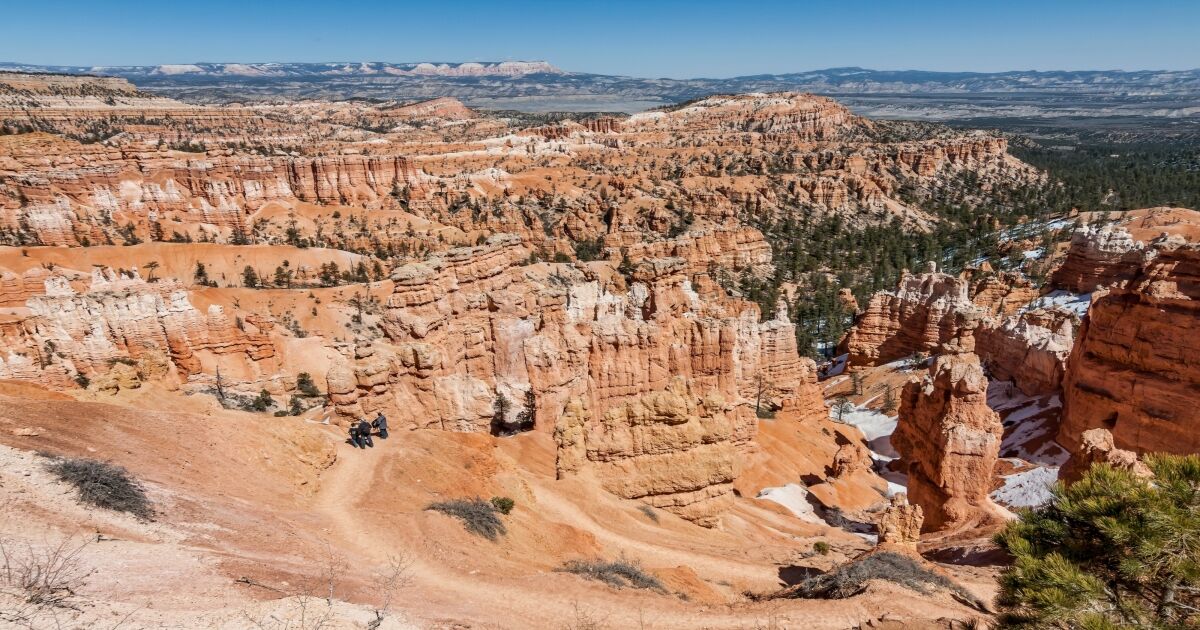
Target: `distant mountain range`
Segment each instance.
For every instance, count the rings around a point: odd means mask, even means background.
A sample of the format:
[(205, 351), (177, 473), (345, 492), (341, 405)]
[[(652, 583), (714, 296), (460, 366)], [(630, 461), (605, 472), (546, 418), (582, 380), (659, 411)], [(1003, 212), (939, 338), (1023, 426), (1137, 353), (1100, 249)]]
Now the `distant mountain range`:
[(469, 77), (476, 76), (519, 76), (538, 73), (551, 74), (562, 74), (561, 70), (543, 61), (506, 61), (502, 62), (472, 62), (454, 63), (432, 62), (405, 63), (367, 62), (288, 63), (210, 63), (168, 64), (148, 66), (47, 66), (0, 62), (0, 69), (28, 72), (45, 72), (118, 76), (134, 81), (168, 77), (183, 81), (199, 78), (203, 80), (245, 78), (276, 79), (296, 79), (330, 77), (419, 76)]
[(338, 62), (322, 63), (204, 63), (143, 66), (49, 66), (0, 62), (0, 70), (108, 75), (126, 78), (140, 88), (192, 102), (221, 102), (293, 98), (410, 100), (453, 96), (473, 106), (533, 111), (564, 110), (635, 111), (713, 94), (796, 90), (836, 96), (861, 112), (878, 116), (946, 119), (979, 117), (1131, 115), (1200, 118), (1200, 69), (1177, 71), (1036, 71), (982, 72), (884, 71), (851, 67), (782, 74), (762, 74), (719, 79), (640, 78), (564, 71), (544, 61), (506, 61), (502, 62), (435, 63)]

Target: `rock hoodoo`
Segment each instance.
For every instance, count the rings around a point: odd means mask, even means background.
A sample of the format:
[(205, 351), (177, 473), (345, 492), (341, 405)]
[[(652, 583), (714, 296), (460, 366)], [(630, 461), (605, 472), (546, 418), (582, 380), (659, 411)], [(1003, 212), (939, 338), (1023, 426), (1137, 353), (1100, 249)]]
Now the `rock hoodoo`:
[(1073, 233), (1069, 249), (1063, 263), (1053, 274), (1050, 281), (1051, 285), (1076, 293), (1090, 293), (1100, 287), (1132, 278), (1138, 271), (1144, 254), (1145, 244), (1137, 240), (1124, 228), (1116, 226), (1086, 226)]
[(950, 275), (930, 271), (930, 273), (904, 275), (896, 290), (876, 293), (846, 338), (846, 346), (851, 367), (878, 365), (906, 357), (918, 352), (929, 353), (941, 345), (966, 335), (977, 326), (982, 314), (969, 299), (969, 283)]
[(1003, 431), (999, 416), (986, 405), (987, 380), (983, 374), (978, 357), (969, 353), (950, 353), (937, 356), (924, 378), (909, 382), (903, 390), (898, 423), (891, 442), (901, 456), (908, 473), (908, 494), (912, 501), (924, 509), (926, 531), (937, 531), (964, 526), (978, 526), (1000, 518), (998, 509), (988, 497)]
[(893, 495), (887, 508), (881, 512), (877, 523), (878, 533), (878, 544), (883, 545), (896, 545), (915, 546), (919, 542), (924, 520), (924, 512), (920, 505), (909, 504), (906, 492)]

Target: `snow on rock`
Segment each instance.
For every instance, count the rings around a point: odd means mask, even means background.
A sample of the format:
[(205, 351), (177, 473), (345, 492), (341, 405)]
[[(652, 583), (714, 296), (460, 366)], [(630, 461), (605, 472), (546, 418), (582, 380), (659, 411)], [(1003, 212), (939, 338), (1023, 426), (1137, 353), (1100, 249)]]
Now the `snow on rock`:
[(1045, 504), (1052, 498), (1051, 489), (1058, 479), (1059, 466), (1039, 466), (1001, 477), (1004, 483), (1002, 487), (992, 492), (990, 496), (994, 501), (1011, 508), (1031, 508)]
[(758, 498), (772, 501), (786, 508), (798, 518), (804, 521), (817, 524), (827, 524), (817, 514), (813, 505), (808, 499), (809, 493), (807, 489), (799, 484), (790, 483), (783, 486), (765, 488), (759, 492)]
[[(894, 416), (889, 416), (879, 411), (866, 408), (862, 406), (855, 406), (852, 410), (844, 412), (841, 417), (841, 422), (856, 427), (862, 432), (875, 459), (886, 462), (898, 457), (898, 453), (892, 447), (890, 439), (896, 428), (898, 418)], [(835, 409), (831, 409), (831, 418), (837, 420), (837, 413)]]
[(1077, 294), (1062, 290), (1056, 290), (1034, 300), (1020, 311), (1022, 312), (1048, 308), (1058, 307), (1072, 312), (1081, 318), (1086, 314), (1091, 302), (1091, 294)]

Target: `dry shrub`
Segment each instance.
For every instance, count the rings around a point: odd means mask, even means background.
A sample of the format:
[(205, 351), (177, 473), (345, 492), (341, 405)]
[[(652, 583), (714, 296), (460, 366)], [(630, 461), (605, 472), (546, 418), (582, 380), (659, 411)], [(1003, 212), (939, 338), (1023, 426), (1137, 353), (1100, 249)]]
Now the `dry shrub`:
[(0, 539), (0, 593), (16, 603), (0, 610), (0, 621), (32, 627), (44, 614), (58, 608), (72, 608), (71, 600), (91, 572), (80, 560), (88, 541), (80, 542), (65, 536), (60, 542), (39, 547), (27, 543), (20, 544)]
[(947, 578), (922, 566), (915, 560), (904, 555), (891, 552), (878, 552), (839, 566), (826, 573), (808, 578), (794, 587), (785, 591), (784, 595), (793, 598), (841, 599), (855, 596), (865, 591), (871, 580), (883, 580), (892, 582), (926, 595), (936, 587), (965, 595), (962, 589)]
[(473, 499), (461, 499), (432, 503), (426, 509), (440, 512), (454, 517), (462, 521), (467, 530), (490, 540), (496, 540), (499, 536), (507, 533), (505, 526), (498, 516), (499, 510), (490, 502), (477, 497)]
[(129, 474), (127, 470), (119, 466), (105, 462), (83, 458), (76, 459), (64, 458), (54, 460), (47, 465), (47, 470), (60, 480), (70, 484), (77, 489), (80, 501), (87, 504), (115, 511), (128, 513), (142, 519), (150, 519), (153, 515), (152, 506), (141, 484)]
[(597, 559), (591, 560), (575, 560), (567, 562), (559, 571), (575, 574), (589, 579), (601, 581), (611, 586), (618, 588), (628, 587), (642, 589), (650, 589), (665, 592), (664, 586), (658, 579), (644, 571), (637, 563), (623, 559), (612, 561)]

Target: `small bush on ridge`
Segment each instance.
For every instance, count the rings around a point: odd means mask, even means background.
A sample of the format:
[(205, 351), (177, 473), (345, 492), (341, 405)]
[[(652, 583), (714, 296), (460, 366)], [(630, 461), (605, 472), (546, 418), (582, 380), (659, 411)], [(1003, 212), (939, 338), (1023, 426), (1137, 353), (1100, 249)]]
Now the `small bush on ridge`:
[(468, 531), (494, 541), (500, 536), (507, 533), (506, 528), (497, 515), (499, 510), (492, 503), (477, 497), (473, 499), (459, 499), (429, 504), (426, 509), (440, 512), (458, 518), (464, 525)]

